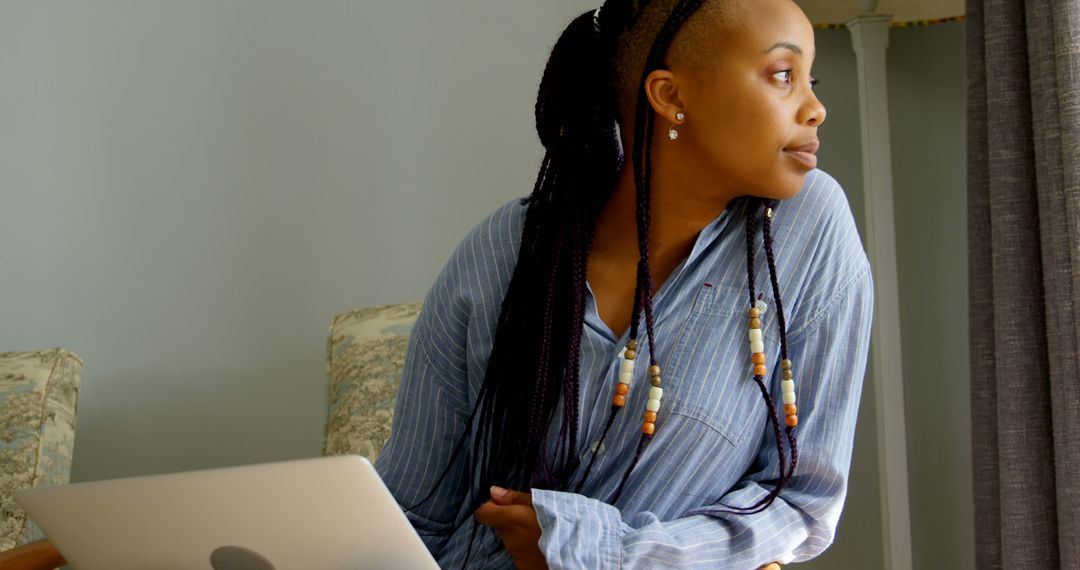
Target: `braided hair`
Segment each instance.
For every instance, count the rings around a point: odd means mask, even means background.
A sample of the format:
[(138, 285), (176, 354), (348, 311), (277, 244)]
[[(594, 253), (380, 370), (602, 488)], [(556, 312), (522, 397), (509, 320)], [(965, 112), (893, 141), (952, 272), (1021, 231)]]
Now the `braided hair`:
[[(535, 108), (536, 129), (546, 152), (527, 206), (518, 259), (501, 307), (493, 347), (471, 416), (446, 468), (422, 503), (434, 494), (467, 444), (472, 447), (466, 476), (511, 489), (543, 488), (559, 490), (580, 490), (591, 470), (596, 453), (579, 476), (578, 447), (581, 342), (584, 322), (587, 264), (597, 218), (613, 191), (625, 160), (618, 125), (633, 126), (632, 145), (639, 258), (629, 338), (637, 338), (643, 315), (652, 366), (656, 364), (653, 306), (653, 282), (649, 254), (653, 133), (656, 118), (644, 92), (646, 77), (663, 65), (677, 34), (703, 4), (722, 4), (721, 0), (606, 0), (600, 10), (583, 13), (571, 22), (554, 45), (541, 81)], [(722, 505), (734, 514), (752, 514), (768, 508), (794, 473), (798, 454), (792, 426), (785, 429), (792, 461), (786, 462), (776, 407), (760, 375), (755, 378), (768, 409), (780, 457), (780, 479), (769, 495), (747, 508)], [(755, 302), (754, 261), (756, 222), (764, 208), (776, 208), (776, 202), (747, 197), (748, 280), (751, 305)], [(786, 332), (775, 268), (769, 215), (764, 215), (762, 229), (780, 329), (782, 358), (787, 359)], [(616, 503), (650, 436), (642, 435), (633, 460), (611, 502)], [(559, 403), (564, 407), (556, 442), (546, 440)], [(606, 437), (620, 408), (612, 406), (600, 442)], [(470, 513), (487, 500), (469, 491)]]

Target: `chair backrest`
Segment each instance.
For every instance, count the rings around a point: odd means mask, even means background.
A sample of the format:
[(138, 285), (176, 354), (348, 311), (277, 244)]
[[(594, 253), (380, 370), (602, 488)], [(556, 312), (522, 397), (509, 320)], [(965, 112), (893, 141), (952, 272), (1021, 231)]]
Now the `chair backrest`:
[(14, 500), (14, 490), (33, 487), (63, 485), (69, 482), (74, 440), (76, 410), (83, 363), (78, 356), (62, 348), (30, 352), (0, 352), (0, 551), (43, 537)]
[(421, 307), (418, 302), (354, 310), (337, 316), (331, 322), (327, 350), (327, 370), (330, 387), (329, 415), (325, 430), (324, 455), (360, 454), (374, 462), (389, 438), (408, 339)]

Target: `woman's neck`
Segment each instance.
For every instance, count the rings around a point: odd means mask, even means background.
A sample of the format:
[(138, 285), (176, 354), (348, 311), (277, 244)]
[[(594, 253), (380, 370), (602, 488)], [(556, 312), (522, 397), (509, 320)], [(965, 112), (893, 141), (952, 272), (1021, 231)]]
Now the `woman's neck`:
[[(678, 264), (689, 255), (700, 231), (724, 211), (732, 197), (726, 197), (717, 189), (710, 190), (687, 175), (689, 165), (680, 165), (655, 154), (651, 190), (651, 209), (649, 239), (650, 259), (655, 270), (654, 279), (658, 286)], [(612, 194), (598, 217), (592, 249), (606, 258), (637, 261), (638, 255), (636, 211), (636, 193), (632, 163), (628, 160), (624, 165)], [(659, 274), (667, 266), (669, 271)]]

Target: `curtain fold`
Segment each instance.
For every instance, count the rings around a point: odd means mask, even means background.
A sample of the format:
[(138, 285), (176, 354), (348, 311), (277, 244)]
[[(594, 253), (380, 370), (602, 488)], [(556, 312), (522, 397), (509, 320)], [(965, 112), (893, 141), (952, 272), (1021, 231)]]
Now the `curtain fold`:
[(968, 0), (968, 170), (971, 384), (976, 552), (977, 568), (1078, 568), (1080, 563), (1080, 434), (1080, 382), (1078, 364), (1080, 357), (1080, 282), (1074, 268), (1080, 269), (1080, 5), (1073, 1), (1034, 0)]

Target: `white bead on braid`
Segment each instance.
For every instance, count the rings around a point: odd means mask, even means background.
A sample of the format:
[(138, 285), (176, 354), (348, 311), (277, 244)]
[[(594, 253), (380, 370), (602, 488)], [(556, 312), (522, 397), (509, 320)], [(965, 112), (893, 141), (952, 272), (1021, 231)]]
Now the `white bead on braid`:
[[(768, 372), (764, 350), (763, 336), (760, 317), (767, 309), (767, 305), (762, 301), (757, 301), (754, 307), (749, 310), (749, 331), (748, 335), (752, 356), (753, 370), (755, 378), (764, 380)], [(784, 359), (781, 364), (783, 379), (781, 383), (782, 397), (787, 426), (795, 427), (798, 421), (792, 367), (790, 360)]]
[[(612, 400), (612, 405), (617, 408), (624, 408), (632, 379), (637, 354), (636, 352), (638, 344), (636, 339), (630, 339), (623, 353), (623, 359), (620, 365), (619, 382), (616, 386), (616, 390)], [(659, 365), (651, 365), (649, 369), (652, 387), (650, 388), (643, 417), (642, 432), (645, 436), (651, 437), (655, 430), (655, 423), (660, 406), (663, 392)]]
[(752, 359), (754, 374), (757, 377), (764, 379), (767, 373), (766, 358), (764, 351), (764, 344), (760, 316), (762, 312), (757, 306), (749, 310), (749, 331), (748, 335)]
[(643, 421), (641, 430), (644, 435), (648, 437), (652, 436), (655, 430), (655, 423), (660, 406), (663, 393), (660, 367), (657, 365), (652, 365), (649, 370), (652, 384), (646, 404), (646, 410), (643, 415)]
[(783, 378), (782, 383), (782, 394), (786, 419), (786, 424), (790, 427), (795, 427), (798, 423), (796, 402), (796, 398), (794, 390), (794, 378), (792, 370), (792, 364), (790, 360), (785, 359), (781, 361), (782, 374)]
[(623, 359), (620, 365), (618, 382), (613, 400), (613, 406), (621, 408), (625, 405), (627, 396), (633, 377), (635, 365), (636, 351), (637, 343), (632, 339), (623, 353)]

